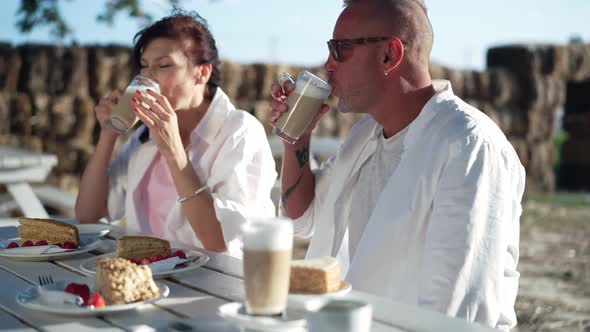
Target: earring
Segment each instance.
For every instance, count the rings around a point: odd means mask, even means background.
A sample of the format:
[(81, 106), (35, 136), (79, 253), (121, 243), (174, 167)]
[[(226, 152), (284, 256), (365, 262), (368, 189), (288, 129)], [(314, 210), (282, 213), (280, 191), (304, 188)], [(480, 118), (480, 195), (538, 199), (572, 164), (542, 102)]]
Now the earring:
[(385, 77), (386, 75), (387, 77), (389, 73), (386, 69), (384, 72)]

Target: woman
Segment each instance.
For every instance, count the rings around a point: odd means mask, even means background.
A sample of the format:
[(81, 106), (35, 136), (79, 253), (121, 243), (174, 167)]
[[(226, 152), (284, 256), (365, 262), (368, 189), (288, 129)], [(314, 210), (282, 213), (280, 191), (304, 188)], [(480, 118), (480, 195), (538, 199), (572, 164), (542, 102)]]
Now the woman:
[(81, 223), (93, 223), (104, 216), (113, 221), (125, 216), (127, 232), (133, 234), (148, 234), (174, 241), (240, 257), (241, 251), (238, 238), (239, 226), (247, 218), (255, 216), (274, 216), (274, 206), (270, 198), (270, 192), (276, 178), (274, 162), (263, 127), (254, 117), (244, 111), (236, 110), (220, 87), (219, 60), (215, 42), (205, 22), (199, 15), (180, 12), (160, 20), (137, 34), (134, 39), (134, 61), (141, 73), (159, 83), (161, 94), (154, 91), (138, 92), (134, 98), (134, 111), (143, 123), (122, 147), (114, 160), (110, 162), (118, 134), (105, 124), (121, 93), (117, 91), (102, 99), (95, 109), (102, 130), (95, 151), (84, 171), (76, 204), (76, 216)]

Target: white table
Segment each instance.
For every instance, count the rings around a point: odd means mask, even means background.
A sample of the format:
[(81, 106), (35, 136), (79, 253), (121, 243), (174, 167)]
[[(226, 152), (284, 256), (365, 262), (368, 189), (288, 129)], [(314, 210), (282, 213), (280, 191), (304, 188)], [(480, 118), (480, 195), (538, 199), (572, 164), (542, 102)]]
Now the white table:
[[(21, 307), (16, 303), (15, 298), (18, 291), (36, 282), (39, 274), (50, 274), (54, 280), (66, 280), (74, 282), (89, 281), (80, 268), (81, 262), (93, 255), (112, 251), (117, 244), (113, 238), (102, 241), (98, 250), (63, 261), (47, 262), (22, 262), (0, 258), (0, 327), (26, 331), (36, 330), (61, 332), (68, 331), (170, 331), (176, 326), (185, 327), (181, 330), (206, 331), (240, 331), (237, 327), (219, 317), (217, 311), (219, 306), (230, 301), (243, 301), (244, 296), (241, 261), (228, 256), (205, 251), (212, 258), (205, 266), (162, 280), (170, 289), (170, 296), (153, 304), (144, 306), (138, 310), (95, 318), (74, 318), (56, 315), (47, 315)], [(373, 316), (372, 331), (383, 332), (422, 331), (462, 331), (489, 332), (493, 330), (426, 310), (408, 306), (375, 296), (353, 290), (347, 297), (363, 300), (372, 304), (374, 312)], [(10, 236), (10, 232), (17, 229), (0, 227), (0, 236)], [(116, 236), (122, 236), (122, 231), (110, 232)]]
[(26, 217), (43, 218), (47, 218), (48, 215), (45, 209), (31, 188), (30, 183), (39, 182), (43, 182), (51, 170), (57, 163), (57, 158), (55, 155), (39, 153), (13, 148), (0, 147), (0, 185), (5, 185), (8, 191), (15, 201), (17, 205)]

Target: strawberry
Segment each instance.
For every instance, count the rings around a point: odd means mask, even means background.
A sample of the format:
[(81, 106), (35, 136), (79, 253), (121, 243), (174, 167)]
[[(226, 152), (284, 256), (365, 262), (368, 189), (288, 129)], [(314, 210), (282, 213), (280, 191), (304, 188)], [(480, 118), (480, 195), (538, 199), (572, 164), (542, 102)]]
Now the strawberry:
[(8, 244), (7, 249), (15, 248), (19, 247), (18, 243), (14, 242), (12, 242)]
[(89, 306), (93, 306), (96, 308), (101, 308), (106, 306), (106, 304), (104, 298), (101, 294), (97, 293), (94, 293), (89, 299), (87, 302), (88, 307)]
[(78, 247), (78, 246), (71, 242), (66, 241), (66, 242), (63, 243), (63, 248), (66, 249), (77, 249)]
[(23, 242), (21, 246), (23, 247), (27, 247), (32, 246), (34, 245), (32, 241), (30, 240), (25, 241), (24, 244)]
[(184, 251), (180, 250), (177, 250), (177, 251), (173, 253), (173, 257), (174, 256), (178, 257), (182, 259), (186, 259), (187, 257)]
[(64, 290), (66, 292), (80, 296), (83, 299), (84, 303), (87, 303), (90, 297), (90, 291), (89, 286), (85, 284), (69, 283)]
[(148, 257), (144, 257), (139, 260), (138, 264), (143, 265), (148, 265), (152, 263), (152, 262)]
[(128, 260), (133, 263), (136, 264), (138, 264), (138, 261), (133, 258), (129, 258)]
[(37, 242), (33, 245), (36, 246), (44, 246), (48, 245), (48, 242), (45, 240), (41, 240)]
[(156, 255), (152, 258), (152, 262), (160, 261), (161, 260), (165, 259), (165, 257), (161, 255)]

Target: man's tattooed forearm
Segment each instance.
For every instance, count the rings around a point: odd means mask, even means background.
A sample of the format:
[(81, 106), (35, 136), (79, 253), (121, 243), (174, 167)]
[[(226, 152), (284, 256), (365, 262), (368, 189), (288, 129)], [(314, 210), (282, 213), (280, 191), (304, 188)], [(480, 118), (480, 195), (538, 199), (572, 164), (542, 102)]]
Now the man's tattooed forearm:
[(309, 145), (306, 145), (295, 151), (296, 156), (299, 166), (299, 168), (303, 168), (309, 160)]
[(288, 199), (289, 197), (300, 183), (303, 177), (303, 173), (301, 173), (296, 182), (284, 192), (281, 196), (281, 200), (283, 207), (286, 207), (287, 205)]

